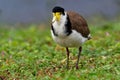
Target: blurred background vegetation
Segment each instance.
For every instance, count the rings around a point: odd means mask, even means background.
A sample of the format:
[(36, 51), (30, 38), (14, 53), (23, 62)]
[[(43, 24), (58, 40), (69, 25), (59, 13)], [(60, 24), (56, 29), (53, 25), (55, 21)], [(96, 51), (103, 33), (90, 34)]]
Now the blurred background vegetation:
[(57, 5), (57, 6), (61, 6), (65, 8), (67, 10), (72, 10), (77, 12), (81, 14), (87, 20), (89, 24), (94, 24), (100, 25), (110, 21), (115, 22), (119, 22), (120, 20), (120, 1), (118, 0), (91, 0), (93, 1), (87, 0), (79, 0), (75, 1), (71, 0), (0, 0), (0, 23), (1, 25), (5, 24), (4, 25), (8, 24), (12, 26), (24, 25), (31, 24), (45, 24), (50, 22), (51, 18), (51, 11), (53, 7)]

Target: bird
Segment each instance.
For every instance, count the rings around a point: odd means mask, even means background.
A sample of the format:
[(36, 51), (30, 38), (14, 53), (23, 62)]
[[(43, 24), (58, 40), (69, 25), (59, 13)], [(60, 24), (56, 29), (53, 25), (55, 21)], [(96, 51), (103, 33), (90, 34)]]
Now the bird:
[(51, 23), (51, 33), (53, 40), (54, 41), (59, 45), (66, 48), (66, 56), (67, 54), (66, 58), (67, 56), (66, 68), (69, 69), (69, 57), (70, 53), (69, 48), (73, 47), (74, 48), (78, 48), (79, 52), (78, 53), (77, 61), (75, 67), (77, 69), (79, 69), (79, 66), (78, 66), (81, 53), (82, 49), (82, 46), (85, 41), (86, 43), (86, 41), (91, 39), (90, 31), (88, 27), (88, 25), (85, 19), (78, 13), (74, 11), (66, 11), (63, 7), (59, 6), (55, 6), (52, 10), (51, 12), (52, 12), (53, 17)]

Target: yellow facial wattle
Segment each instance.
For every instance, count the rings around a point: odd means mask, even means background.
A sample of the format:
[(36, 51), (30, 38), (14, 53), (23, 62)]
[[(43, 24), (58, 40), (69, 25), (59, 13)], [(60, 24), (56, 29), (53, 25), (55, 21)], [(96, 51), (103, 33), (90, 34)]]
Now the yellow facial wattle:
[(59, 12), (55, 12), (57, 13), (53, 13), (53, 16), (55, 16), (57, 21), (61, 21), (60, 20), (61, 13)]

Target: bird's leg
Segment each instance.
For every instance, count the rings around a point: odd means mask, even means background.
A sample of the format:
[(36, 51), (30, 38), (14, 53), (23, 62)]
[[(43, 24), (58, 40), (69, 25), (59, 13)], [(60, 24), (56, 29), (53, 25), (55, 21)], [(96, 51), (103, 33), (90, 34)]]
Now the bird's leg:
[(66, 66), (68, 70), (69, 68), (69, 51), (68, 47), (66, 47), (67, 55), (67, 65)]
[(82, 49), (81, 45), (79, 48), (79, 50), (78, 57), (76, 65), (76, 69), (80, 68), (78, 67), (80, 56)]

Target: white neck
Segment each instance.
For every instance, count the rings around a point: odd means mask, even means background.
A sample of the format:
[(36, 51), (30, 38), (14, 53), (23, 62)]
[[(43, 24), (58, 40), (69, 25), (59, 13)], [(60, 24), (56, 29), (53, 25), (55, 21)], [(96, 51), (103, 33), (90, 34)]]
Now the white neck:
[(56, 33), (57, 35), (58, 33), (59, 37), (65, 37), (66, 36), (65, 31), (66, 30), (65, 25), (67, 21), (67, 13), (65, 11), (65, 15), (61, 15), (60, 20), (61, 21), (56, 21), (54, 16), (52, 21), (54, 21), (52, 23), (54, 30)]

